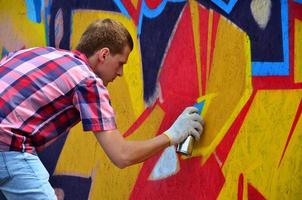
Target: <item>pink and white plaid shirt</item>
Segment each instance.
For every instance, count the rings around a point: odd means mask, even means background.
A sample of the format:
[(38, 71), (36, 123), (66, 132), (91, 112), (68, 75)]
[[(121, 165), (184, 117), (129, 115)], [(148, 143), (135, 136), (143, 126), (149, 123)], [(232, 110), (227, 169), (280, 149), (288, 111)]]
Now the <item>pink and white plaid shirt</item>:
[(88, 64), (87, 59), (84, 55), (77, 51), (73, 52), (47, 47), (45, 48), (34, 48), (22, 50), (12, 53), (0, 61), (0, 151), (18, 151), (32, 153), (41, 150), (48, 144), (53, 141), (80, 121), (82, 121), (84, 131), (99, 131), (116, 129), (115, 117), (113, 109), (110, 104), (109, 94), (101, 79), (93, 73)]

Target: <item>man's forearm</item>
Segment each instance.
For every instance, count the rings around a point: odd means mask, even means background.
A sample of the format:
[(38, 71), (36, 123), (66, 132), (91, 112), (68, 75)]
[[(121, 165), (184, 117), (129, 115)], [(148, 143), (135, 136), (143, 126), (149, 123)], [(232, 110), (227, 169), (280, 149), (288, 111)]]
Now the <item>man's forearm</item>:
[(164, 134), (161, 134), (151, 139), (143, 141), (127, 141), (127, 143), (125, 146), (125, 150), (126, 152), (128, 148), (128, 153), (129, 153), (128, 157), (131, 159), (130, 162), (132, 164), (143, 162), (161, 150), (169, 146), (170, 142), (169, 138)]
[(149, 158), (153, 155), (160, 151), (169, 146), (170, 142), (169, 138), (164, 134), (159, 135), (151, 139), (146, 140), (142, 141), (128, 141), (116, 130), (112, 131), (107, 131), (103, 132), (95, 133), (97, 139), (107, 155), (114, 164), (120, 168), (122, 168), (138, 163), (142, 162)]

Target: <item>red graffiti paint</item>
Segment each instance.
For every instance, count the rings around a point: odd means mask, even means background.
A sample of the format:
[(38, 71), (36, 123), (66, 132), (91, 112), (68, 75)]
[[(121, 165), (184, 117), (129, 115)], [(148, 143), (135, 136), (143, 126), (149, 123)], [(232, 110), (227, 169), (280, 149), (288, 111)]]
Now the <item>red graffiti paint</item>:
[(240, 174), (238, 182), (238, 190), (237, 199), (239, 200), (243, 200), (244, 183), (244, 178), (243, 174)]
[(248, 199), (253, 200), (265, 200), (266, 198), (254, 187), (250, 184), (248, 184)]
[(160, 4), (161, 2), (162, 4), (163, 0), (145, 0), (146, 5), (151, 9), (153, 9), (157, 8)]
[(201, 166), (200, 162), (200, 158), (194, 158), (187, 160), (180, 160), (180, 170), (177, 174), (167, 178), (163, 180), (153, 181), (148, 180), (148, 176), (153, 168), (155, 160), (154, 159), (147, 161), (144, 165), (140, 175), (139, 176), (130, 198), (134, 200), (139, 199), (147, 199), (151, 200), (160, 199), (165, 199), (182, 200), (186, 199), (195, 200), (201, 200), (203, 199), (208, 200), (217, 199), (220, 191), (225, 181), (224, 177), (218, 164), (212, 155), (205, 164), (206, 165)]
[(124, 5), (130, 16), (136, 25), (138, 25), (139, 17), (140, 11), (141, 13), (141, 8), (142, 0), (138, 0), (137, 2), (137, 6), (136, 4), (135, 6), (131, 0), (121, 0), (122, 4)]

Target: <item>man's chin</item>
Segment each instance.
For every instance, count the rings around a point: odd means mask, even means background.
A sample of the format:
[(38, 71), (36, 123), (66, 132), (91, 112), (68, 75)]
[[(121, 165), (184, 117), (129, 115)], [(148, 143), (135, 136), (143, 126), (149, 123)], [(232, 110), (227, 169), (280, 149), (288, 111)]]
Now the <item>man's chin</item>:
[(107, 81), (103, 81), (103, 84), (106, 86), (110, 83), (114, 81), (116, 79), (114, 79)]

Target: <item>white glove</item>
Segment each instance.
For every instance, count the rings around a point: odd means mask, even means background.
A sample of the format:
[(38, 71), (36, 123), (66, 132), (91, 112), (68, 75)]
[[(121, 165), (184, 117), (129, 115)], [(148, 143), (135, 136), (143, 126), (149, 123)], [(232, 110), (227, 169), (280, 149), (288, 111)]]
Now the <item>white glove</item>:
[(168, 130), (163, 133), (168, 136), (170, 140), (170, 145), (173, 145), (181, 143), (184, 140), (190, 135), (191, 135), (196, 139), (194, 140), (199, 140), (201, 134), (203, 130), (203, 124), (204, 124), (203, 120), (199, 114), (198, 113), (198, 109), (194, 107), (187, 107), (178, 117), (174, 123)]

